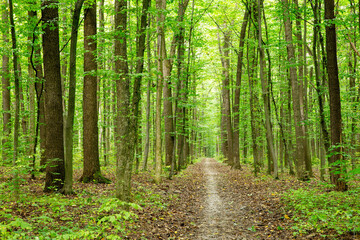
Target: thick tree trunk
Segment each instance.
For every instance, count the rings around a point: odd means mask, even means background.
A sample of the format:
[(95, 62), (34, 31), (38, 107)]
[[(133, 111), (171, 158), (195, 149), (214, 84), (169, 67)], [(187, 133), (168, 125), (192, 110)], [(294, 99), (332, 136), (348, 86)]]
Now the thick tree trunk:
[(336, 190), (341, 191), (347, 191), (347, 184), (343, 177), (346, 172), (345, 166), (343, 164), (343, 157), (340, 153), (343, 151), (341, 146), (338, 146), (343, 142), (341, 141), (342, 127), (341, 111), (340, 90), (338, 74), (337, 53), (336, 32), (335, 25), (332, 21), (335, 19), (334, 12), (334, 0), (325, 0), (325, 21), (327, 22), (326, 27), (326, 41), (327, 63), (327, 69), (329, 85), (330, 107), (330, 118), (331, 138), (332, 150), (333, 154), (330, 158), (330, 179), (332, 183), (336, 185)]
[(45, 185), (44, 192), (57, 191), (62, 189), (65, 177), (64, 160), (63, 122), (62, 92), (61, 88), (60, 59), (59, 46), (58, 5), (58, 1), (44, 1), (42, 11), (42, 19), (45, 24), (42, 43), (43, 49), (43, 58), (45, 87), (45, 113), (46, 135), (46, 142), (45, 153), (47, 165), (46, 170)]
[(84, 56), (84, 71), (85, 75), (84, 78), (83, 101), (83, 175), (79, 180), (86, 183), (95, 181), (97, 183), (106, 183), (110, 181), (101, 175), (99, 157), (98, 134), (98, 110), (97, 87), (97, 63), (96, 59), (97, 49), (97, 43), (95, 37), (97, 32), (96, 13), (96, 1), (94, 1), (85, 9), (84, 30), (84, 47), (85, 51)]

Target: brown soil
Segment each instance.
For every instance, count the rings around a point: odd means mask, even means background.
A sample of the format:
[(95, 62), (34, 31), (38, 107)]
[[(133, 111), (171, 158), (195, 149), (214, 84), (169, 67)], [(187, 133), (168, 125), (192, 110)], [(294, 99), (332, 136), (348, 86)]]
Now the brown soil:
[[(155, 221), (148, 221), (150, 213), (145, 210), (141, 214), (139, 211), (138, 229), (143, 229), (142, 234), (138, 231), (128, 237), (132, 239), (146, 238), (151, 239), (294, 239), (290, 226), (292, 222), (286, 217), (277, 192), (290, 186), (283, 181), (268, 180), (266, 181), (254, 178), (251, 172), (247, 170), (233, 170), (228, 166), (217, 162), (213, 159), (207, 158), (196, 164), (188, 167), (181, 175), (173, 180), (166, 180), (155, 190), (166, 196), (177, 193), (178, 198), (169, 205), (166, 211), (157, 213), (163, 217), (157, 217)], [(272, 185), (267, 181), (273, 181)]]

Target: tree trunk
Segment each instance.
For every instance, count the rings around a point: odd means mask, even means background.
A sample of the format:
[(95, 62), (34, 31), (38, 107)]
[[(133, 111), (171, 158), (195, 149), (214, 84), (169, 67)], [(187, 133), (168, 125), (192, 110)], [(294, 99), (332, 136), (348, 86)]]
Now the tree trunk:
[(45, 185), (44, 192), (57, 191), (62, 189), (65, 177), (64, 160), (63, 122), (63, 115), (61, 83), (60, 64), (59, 42), (58, 9), (58, 1), (43, 1), (42, 14), (42, 19), (45, 24), (42, 43), (43, 49), (43, 58), (45, 87), (45, 113), (46, 135), (45, 155), (47, 164), (46, 169)]
[(233, 167), (234, 163), (233, 152), (233, 133), (231, 117), (230, 89), (230, 61), (229, 57), (230, 37), (230, 32), (226, 30), (224, 33), (224, 44), (221, 48), (221, 41), (218, 36), (219, 42), (219, 50), (221, 55), (221, 59), (223, 70), (222, 93), (223, 104), (223, 108), (224, 112), (223, 112), (226, 130), (227, 144), (227, 154), (226, 156), (228, 164)]
[(79, 180), (86, 183), (90, 182), (103, 183), (107, 183), (110, 181), (101, 175), (99, 157), (98, 134), (98, 110), (97, 87), (97, 63), (96, 59), (97, 49), (97, 45), (95, 37), (97, 32), (96, 13), (96, 1), (95, 1), (85, 8), (84, 29), (84, 47), (85, 51), (84, 56), (84, 71), (85, 75), (84, 78), (83, 101), (83, 175)]
[(240, 100), (241, 82), (242, 78), (242, 72), (244, 47), (246, 30), (248, 21), (249, 13), (247, 9), (244, 14), (241, 30), (240, 34), (239, 45), (237, 64), (236, 81), (236, 87), (235, 91), (233, 111), (234, 117), (234, 124), (233, 141), (234, 147), (233, 145), (234, 157), (234, 168), (237, 169), (241, 169), (240, 160), (239, 137), (240, 139), (239, 132), (240, 114), (239, 110)]
[[(15, 96), (15, 114), (14, 119), (13, 154), (13, 160), (12, 164), (14, 168), (16, 167), (19, 153), (18, 144), (19, 146), (19, 136), (20, 114), (20, 86), (21, 84), (19, 75), (18, 62), (18, 57), (17, 40), (16, 36), (14, 19), (13, 6), (12, 0), (9, 0), (9, 13), (11, 32), (12, 47), (13, 55), (13, 68), (14, 74)], [(19, 183), (18, 172), (16, 169), (14, 172), (14, 186), (15, 200), (18, 200), (19, 194)]]
[[(130, 202), (130, 196), (131, 187), (130, 183), (131, 173), (131, 168), (134, 157), (134, 150), (135, 136), (131, 134), (135, 132), (132, 128), (136, 126), (131, 125), (130, 114), (131, 114), (130, 103), (130, 85), (128, 61), (127, 50), (127, 38), (126, 34), (118, 34), (115, 38), (115, 54), (116, 58), (115, 65), (115, 70), (119, 77), (116, 82), (117, 110), (116, 135), (117, 162), (116, 173), (116, 197), (123, 201)], [(115, 0), (115, 30), (125, 33), (127, 32), (127, 0)]]
[(307, 160), (307, 147), (306, 136), (303, 124), (303, 114), (301, 110), (301, 103), (300, 99), (302, 94), (300, 94), (301, 89), (298, 81), (296, 69), (295, 49), (293, 44), (292, 33), (292, 28), (290, 20), (289, 11), (289, 5), (287, 0), (281, 0), (283, 1), (285, 20), (284, 18), (285, 32), (285, 39), (287, 43), (287, 58), (290, 65), (289, 70), (290, 74), (292, 95), (295, 127), (296, 137), (296, 154), (297, 160), (296, 165), (297, 173), (297, 177), (302, 180), (307, 180), (309, 176), (307, 174), (305, 170), (305, 163)]
[(163, 24), (165, 20), (165, 17), (163, 12), (166, 8), (166, 0), (156, 0), (156, 6), (157, 10), (161, 12), (157, 18), (158, 27), (157, 28), (157, 47), (158, 69), (159, 72), (157, 84), (156, 103), (156, 121), (155, 119), (156, 134), (155, 160), (156, 162), (155, 175), (154, 179), (156, 184), (159, 184), (161, 181), (162, 162), (161, 149), (161, 102), (162, 92), (164, 77), (164, 68), (163, 64), (165, 57), (165, 44), (164, 29)]
[[(330, 143), (329, 133), (328, 132), (325, 119), (324, 107), (324, 103), (323, 92), (324, 86), (322, 86), (320, 79), (320, 67), (318, 61), (318, 37), (320, 29), (319, 26), (319, 5), (317, 0), (316, 0), (314, 5), (312, 5), (314, 13), (314, 18), (313, 41), (313, 58), (315, 71), (316, 89), (318, 99), (319, 111), (320, 122), (321, 132), (321, 139), (322, 137), (321, 143), (323, 143), (323, 147), (326, 153), (329, 151)], [(323, 166), (321, 166), (321, 178), (323, 178), (324, 172)], [(325, 158), (325, 154), (321, 154), (321, 163), (323, 163), (323, 158)], [(329, 159), (328, 160), (330, 163)]]
[[(143, 170), (147, 172), (147, 167), (148, 159), (150, 148), (150, 122), (151, 102), (151, 90), (152, 80), (150, 76), (149, 76), (147, 80), (147, 90), (146, 111), (146, 128), (145, 147), (144, 151)], [(148, 70), (148, 74), (151, 74), (151, 61), (150, 40), (150, 34), (148, 31), (147, 36), (147, 54)], [(149, 17), (148, 21), (148, 25), (150, 29), (150, 25), (151, 21)]]
[(346, 172), (345, 166), (343, 160), (343, 156), (340, 154), (344, 151), (341, 146), (342, 141), (341, 140), (342, 126), (341, 111), (340, 90), (338, 74), (337, 53), (336, 32), (335, 25), (332, 21), (335, 19), (334, 12), (334, 0), (325, 0), (325, 18), (326, 24), (326, 42), (327, 64), (327, 69), (329, 85), (330, 107), (330, 118), (331, 138), (332, 150), (333, 154), (331, 155), (329, 164), (330, 166), (330, 179), (332, 183), (336, 185), (336, 191), (347, 191), (347, 184), (343, 177)]
[[(3, 54), (2, 57), (2, 99), (3, 121), (3, 127), (2, 150), (2, 157), (3, 163), (6, 163), (9, 158), (9, 152), (11, 148), (9, 145), (9, 139), (11, 132), (11, 124), (10, 101), (10, 78), (9, 61), (9, 57), (7, 54)], [(3, 46), (7, 48), (9, 41), (8, 34), (8, 30), (4, 29), (2, 34), (3, 42)], [(2, 12), (2, 21), (4, 24), (8, 24), (8, 14), (7, 9)], [(2, 3), (5, 4), (7, 3)]]
[(145, 41), (146, 39), (146, 30), (148, 23), (147, 18), (148, 14), (148, 10), (150, 6), (151, 2), (150, 0), (143, 0), (142, 11), (140, 21), (140, 28), (138, 29), (137, 34), (139, 37), (136, 47), (136, 55), (137, 59), (136, 64), (136, 74), (134, 83), (132, 105), (134, 117), (133, 122), (134, 120), (134, 126), (135, 146), (137, 150), (136, 155), (136, 169), (138, 169), (139, 161), (140, 156), (141, 158), (141, 140), (140, 128), (138, 123), (141, 116), (140, 110), (139, 109), (139, 105), (141, 97), (141, 83), (144, 64)]
[[(262, 5), (261, 0), (258, 0), (258, 44), (260, 55), (259, 62), (260, 60), (260, 77), (262, 88), (262, 92), (264, 108), (265, 120), (266, 137), (268, 150), (269, 166), (268, 166), (270, 170), (273, 163), (274, 167), (274, 179), (278, 179), (277, 157), (276, 156), (274, 146), (274, 140), (271, 121), (270, 102), (269, 83), (266, 79), (264, 75), (264, 60), (265, 56), (263, 47), (262, 46), (262, 38), (261, 15), (262, 11), (261, 9)], [(268, 70), (271, 71), (271, 69)]]
[(67, 112), (65, 122), (65, 178), (64, 186), (63, 190), (64, 194), (73, 194), (72, 184), (73, 186), (73, 130), (75, 110), (75, 104), (76, 82), (76, 55), (77, 49), (78, 29), (81, 10), (84, 0), (78, 0), (75, 4), (72, 20), (71, 44), (70, 47), (69, 78), (69, 91)]

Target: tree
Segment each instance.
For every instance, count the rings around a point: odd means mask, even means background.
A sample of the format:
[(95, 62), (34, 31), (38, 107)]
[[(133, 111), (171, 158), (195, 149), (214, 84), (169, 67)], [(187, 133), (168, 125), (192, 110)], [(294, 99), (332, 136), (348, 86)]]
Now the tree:
[(156, 118), (155, 122), (156, 132), (155, 160), (156, 164), (155, 171), (155, 175), (154, 180), (158, 185), (161, 181), (162, 164), (161, 153), (161, 104), (162, 92), (164, 77), (164, 65), (163, 67), (166, 52), (165, 51), (165, 44), (164, 27), (163, 25), (165, 20), (165, 16), (164, 12), (166, 9), (166, 1), (162, 0), (156, 0), (156, 7), (158, 11), (157, 22), (157, 51), (158, 71), (159, 73), (157, 82), (156, 103)]
[[(265, 122), (266, 135), (268, 154), (268, 169), (270, 170), (273, 163), (274, 169), (274, 178), (276, 179), (278, 178), (277, 159), (275, 152), (274, 145), (274, 140), (271, 119), (270, 102), (270, 98), (269, 83), (266, 79), (264, 75), (265, 55), (263, 46), (262, 41), (263, 41), (262, 36), (261, 16), (262, 14), (262, 1), (258, 0), (258, 44), (260, 56), (259, 57), (260, 65), (259, 63), (260, 69), (260, 77), (262, 89), (263, 102), (264, 106)], [(268, 70), (271, 71), (271, 69)]]
[[(3, 128), (2, 149), (2, 156), (3, 162), (6, 162), (8, 158), (9, 144), (9, 139), (11, 131), (11, 126), (10, 119), (11, 121), (10, 104), (10, 78), (9, 61), (9, 57), (8, 53), (3, 53), (2, 58), (2, 99), (3, 121)], [(2, 36), (4, 48), (9, 42), (8, 35), (8, 30), (3, 30)], [(8, 24), (8, 12), (5, 8), (2, 14), (2, 22)]]
[(75, 4), (72, 20), (71, 44), (70, 49), (69, 74), (69, 90), (68, 111), (66, 115), (65, 124), (65, 129), (64, 133), (65, 139), (65, 181), (63, 190), (65, 194), (69, 194), (73, 193), (72, 187), (73, 181), (73, 130), (75, 110), (75, 104), (76, 82), (76, 62), (77, 42), (79, 22), (81, 10), (84, 0), (78, 0)]
[(223, 47), (221, 46), (219, 37), (219, 49), (221, 56), (221, 60), (223, 71), (222, 94), (222, 108), (224, 112), (222, 114), (224, 115), (222, 119), (224, 123), (226, 131), (227, 147), (227, 153), (226, 157), (229, 164), (232, 166), (234, 165), (233, 152), (233, 132), (231, 115), (230, 90), (230, 61), (229, 57), (230, 49), (230, 34), (229, 30), (225, 30), (224, 34)]
[(45, 0), (43, 3), (42, 14), (42, 18), (44, 26), (43, 41), (42, 39), (44, 72), (45, 86), (45, 113), (46, 135), (46, 144), (45, 148), (46, 164), (45, 192), (58, 191), (62, 189), (65, 177), (64, 160), (63, 122), (63, 114), (61, 81), (60, 66), (59, 40), (58, 11), (58, 1), (54, 0)]
[(285, 40), (287, 44), (287, 57), (289, 64), (289, 69), (290, 75), (292, 96), (295, 127), (296, 137), (296, 161), (297, 177), (300, 179), (305, 180), (309, 177), (305, 170), (305, 166), (306, 158), (309, 156), (304, 126), (302, 122), (303, 120), (303, 113), (301, 110), (301, 104), (300, 99), (302, 95), (300, 93), (301, 90), (298, 79), (295, 64), (296, 64), (295, 53), (295, 49), (293, 43), (292, 32), (292, 28), (290, 20), (289, 5), (288, 0), (282, 0), (284, 9)]
[(85, 9), (84, 30), (84, 46), (85, 50), (84, 57), (84, 72), (85, 74), (84, 79), (83, 102), (83, 152), (84, 157), (83, 174), (79, 181), (86, 182), (94, 181), (100, 183), (107, 183), (110, 181), (101, 175), (99, 157), (98, 134), (98, 110), (97, 87), (97, 65), (96, 56), (97, 48), (96, 35), (97, 31), (96, 14), (96, 1), (92, 1)]
[(233, 109), (234, 117), (234, 131), (233, 135), (234, 139), (233, 144), (235, 145), (233, 146), (234, 152), (234, 168), (237, 169), (241, 169), (240, 160), (239, 137), (240, 139), (239, 133), (240, 111), (239, 113), (240, 95), (241, 85), (242, 73), (243, 61), (244, 49), (246, 29), (247, 27), (249, 14), (248, 10), (245, 10), (245, 11), (241, 28), (240, 36), (239, 40), (238, 57), (237, 61), (236, 82), (236, 87), (235, 92)]
[(343, 161), (341, 154), (343, 150), (341, 146), (342, 140), (341, 142), (342, 127), (341, 110), (340, 91), (338, 71), (337, 53), (336, 30), (334, 20), (335, 20), (334, 9), (334, 0), (325, 0), (325, 10), (326, 32), (326, 42), (327, 64), (327, 69), (329, 86), (330, 106), (330, 118), (331, 138), (332, 150), (329, 164), (330, 166), (330, 178), (332, 183), (336, 185), (335, 189), (338, 191), (347, 191), (347, 184), (343, 177), (346, 170)]

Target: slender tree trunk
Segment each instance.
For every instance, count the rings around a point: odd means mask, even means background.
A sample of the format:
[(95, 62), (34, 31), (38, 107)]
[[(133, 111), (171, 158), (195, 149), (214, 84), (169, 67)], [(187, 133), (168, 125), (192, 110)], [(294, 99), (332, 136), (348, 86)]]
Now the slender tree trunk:
[[(260, 147), (257, 141), (257, 139), (260, 134), (260, 127), (258, 123), (257, 124), (257, 119), (259, 119), (258, 112), (259, 104), (256, 89), (256, 79), (255, 77), (256, 67), (255, 63), (257, 62), (256, 52), (256, 48), (247, 44), (247, 69), (249, 84), (249, 94), (250, 116), (251, 135), (252, 141), (252, 149), (254, 168), (254, 173), (255, 177), (260, 171)], [(257, 11), (256, 8), (252, 8), (253, 10), (250, 15), (256, 15)], [(249, 36), (253, 32), (254, 28), (249, 28)]]
[(269, 157), (269, 169), (271, 169), (270, 165), (274, 164), (274, 178), (277, 179), (278, 177), (277, 158), (275, 153), (274, 144), (274, 140), (271, 121), (270, 102), (269, 83), (266, 79), (264, 75), (264, 64), (265, 66), (264, 60), (265, 56), (263, 47), (262, 46), (262, 38), (261, 15), (262, 12), (261, 7), (262, 5), (261, 0), (258, 0), (258, 44), (260, 55), (259, 62), (260, 60), (260, 77), (262, 88), (262, 92), (264, 107), (265, 120), (266, 136)]
[[(320, 29), (319, 26), (319, 5), (317, 0), (315, 0), (315, 2), (312, 7), (313, 7), (314, 17), (313, 42), (313, 58), (315, 71), (316, 89), (317, 94), (318, 98), (319, 112), (321, 132), (323, 134), (321, 134), (323, 146), (322, 148), (325, 148), (325, 152), (329, 151), (330, 143), (329, 133), (328, 132), (325, 119), (324, 106), (324, 101), (323, 94), (324, 86), (322, 86), (320, 79), (320, 66), (318, 62), (318, 37)], [(326, 166), (321, 166), (321, 175), (323, 179), (324, 171), (324, 167)], [(321, 154), (321, 162), (323, 162), (323, 158), (325, 158), (325, 154)]]
[(284, 18), (285, 32), (285, 39), (287, 43), (287, 51), (288, 55), (287, 58), (290, 64), (289, 70), (290, 74), (292, 95), (293, 101), (293, 106), (295, 127), (296, 137), (296, 154), (297, 160), (296, 164), (297, 170), (297, 177), (300, 179), (305, 180), (309, 177), (305, 170), (305, 164), (307, 156), (307, 145), (305, 132), (304, 127), (302, 123), (303, 118), (303, 114), (301, 108), (301, 103), (300, 99), (302, 94), (300, 94), (301, 89), (298, 81), (295, 64), (296, 64), (295, 53), (295, 49), (293, 44), (292, 33), (292, 28), (290, 20), (289, 11), (289, 5), (287, 0), (281, 0), (283, 1), (285, 20)]
[[(131, 173), (131, 168), (134, 157), (134, 153), (135, 135), (131, 134), (137, 132), (132, 129), (135, 126), (131, 124), (130, 116), (131, 112), (130, 105), (130, 85), (128, 61), (127, 48), (127, 38), (126, 34), (118, 34), (115, 38), (115, 54), (116, 58), (115, 65), (115, 71), (120, 75), (116, 82), (117, 102), (117, 114), (116, 133), (117, 157), (116, 180), (116, 197), (123, 201), (130, 202), (130, 196), (131, 187), (130, 183)], [(127, 0), (115, 0), (115, 30), (125, 33), (128, 31), (127, 20)]]
[(60, 62), (59, 44), (58, 5), (58, 1), (44, 1), (42, 9), (42, 19), (45, 24), (42, 43), (43, 49), (43, 58), (45, 87), (45, 113), (46, 135), (46, 142), (45, 153), (47, 165), (46, 168), (45, 187), (44, 191), (49, 192), (54, 190), (59, 191), (62, 189), (65, 177), (64, 160), (63, 118), (62, 96), (61, 85)]
[[(151, 125), (150, 121), (151, 103), (151, 89), (152, 81), (150, 75), (147, 79), (147, 90), (146, 111), (146, 128), (145, 147), (144, 151), (143, 170), (147, 172), (147, 165), (150, 148), (150, 131)], [(151, 59), (150, 42), (151, 44), (150, 38), (150, 34), (148, 31), (147, 36), (147, 52), (148, 72), (149, 76), (151, 73)], [(151, 21), (149, 16), (148, 23), (149, 29)]]
[(67, 112), (65, 122), (65, 177), (65, 181), (63, 190), (64, 194), (73, 194), (72, 184), (73, 186), (73, 132), (75, 109), (75, 104), (76, 82), (76, 55), (77, 49), (78, 29), (81, 9), (84, 2), (84, 0), (78, 0), (75, 4), (72, 20), (71, 44), (70, 47), (69, 78), (69, 92)]
[(165, 45), (164, 28), (163, 24), (165, 20), (165, 17), (163, 12), (166, 8), (166, 0), (156, 0), (156, 7), (160, 12), (157, 18), (157, 47), (158, 69), (159, 72), (157, 84), (156, 103), (156, 118), (155, 122), (156, 132), (156, 137), (155, 158), (156, 164), (154, 181), (158, 184), (161, 182), (162, 160), (161, 151), (161, 101), (163, 85), (164, 77), (164, 69), (163, 64), (165, 57)]
[[(16, 167), (18, 158), (19, 151), (18, 147), (19, 143), (19, 136), (20, 114), (20, 84), (21, 86), (18, 67), (18, 56), (17, 41), (15, 27), (14, 19), (13, 6), (12, 0), (9, 0), (9, 15), (11, 32), (11, 36), (13, 56), (13, 68), (14, 74), (15, 96), (15, 105), (14, 128), (13, 151), (13, 161), (12, 163), (13, 167)], [(18, 173), (15, 169), (14, 176), (14, 186), (15, 200), (17, 200), (19, 196), (19, 184)]]
[[(302, 32), (300, 20), (300, 14), (298, 0), (294, 0), (295, 10), (299, 13), (296, 16), (296, 30), (295, 35), (298, 41), (297, 45), (298, 49), (297, 60), (299, 64), (298, 69), (299, 96), (300, 102), (300, 109), (301, 113), (302, 121), (306, 121), (307, 110), (306, 93), (305, 91), (306, 85), (305, 86), (306, 78), (305, 71), (306, 67), (304, 59), (304, 55), (303, 44), (304, 42), (302, 36)], [(306, 173), (309, 177), (313, 175), (312, 172), (312, 166), (311, 159), (308, 142), (307, 126), (304, 123), (302, 126), (304, 134), (306, 144), (305, 151), (306, 156), (305, 157), (305, 169)]]
[(240, 100), (240, 95), (241, 87), (243, 59), (244, 47), (246, 31), (249, 15), (249, 13), (247, 9), (244, 14), (241, 30), (240, 34), (239, 45), (237, 64), (236, 81), (236, 86), (235, 93), (233, 110), (234, 118), (234, 126), (233, 141), (234, 147), (233, 145), (234, 155), (234, 168), (237, 169), (241, 169), (240, 160), (239, 137), (240, 139), (239, 132), (240, 114), (239, 110)]
[[(9, 152), (11, 148), (9, 145), (9, 139), (11, 132), (11, 127), (10, 98), (10, 79), (9, 60), (9, 56), (5, 52), (2, 56), (2, 99), (3, 121), (3, 127), (2, 150), (2, 155), (3, 163), (6, 163), (9, 158)], [(8, 29), (2, 31), (3, 45), (6, 49), (9, 42), (8, 33)], [(2, 21), (4, 24), (8, 24), (8, 14), (7, 9), (2, 12)], [(2, 3), (6, 5), (6, 2)]]
[(331, 138), (332, 150), (333, 154), (330, 158), (330, 178), (332, 183), (336, 185), (336, 191), (347, 191), (347, 185), (346, 181), (342, 178), (346, 171), (341, 153), (343, 150), (341, 146), (339, 146), (342, 142), (341, 140), (342, 128), (340, 90), (338, 74), (337, 53), (336, 32), (335, 25), (332, 21), (335, 19), (334, 10), (334, 0), (325, 0), (325, 21), (327, 22), (326, 27), (326, 41), (327, 63), (327, 69), (329, 85), (330, 105), (330, 118)]
[(139, 159), (141, 156), (141, 136), (139, 133), (140, 131), (138, 122), (141, 116), (139, 108), (139, 105), (141, 97), (141, 86), (142, 74), (144, 66), (145, 41), (146, 39), (146, 30), (148, 23), (147, 19), (148, 15), (148, 10), (150, 6), (151, 2), (150, 0), (143, 0), (142, 12), (140, 19), (140, 27), (138, 30), (137, 34), (139, 37), (136, 47), (136, 55), (137, 59), (136, 64), (136, 74), (134, 83), (132, 104), (133, 112), (135, 118), (133, 119), (134, 125), (135, 147), (137, 148), (136, 157), (136, 166), (140, 165), (139, 164)]
[(230, 32), (225, 30), (224, 35), (224, 44), (222, 48), (221, 43), (220, 37), (218, 37), (219, 41), (219, 48), (221, 56), (221, 61), (223, 69), (222, 95), (223, 103), (223, 108), (224, 112), (223, 112), (226, 131), (227, 139), (227, 154), (226, 156), (228, 164), (233, 167), (234, 163), (233, 152), (233, 133), (231, 117), (230, 88), (230, 61), (229, 57), (230, 37)]

